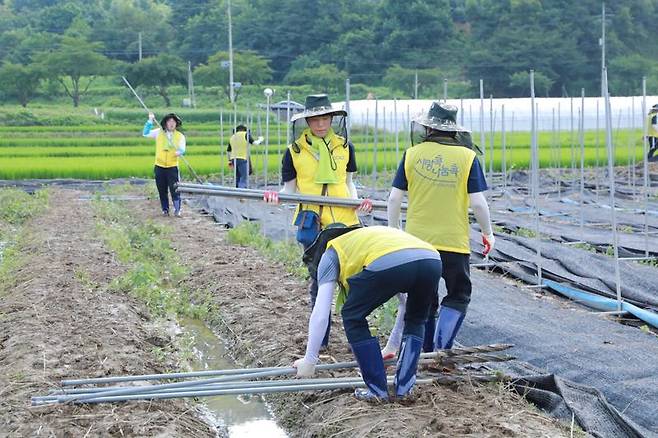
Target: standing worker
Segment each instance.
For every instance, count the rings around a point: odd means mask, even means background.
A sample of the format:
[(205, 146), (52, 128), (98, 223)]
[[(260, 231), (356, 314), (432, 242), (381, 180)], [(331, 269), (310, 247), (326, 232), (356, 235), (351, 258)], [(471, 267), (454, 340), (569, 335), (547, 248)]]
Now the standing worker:
[(165, 115), (160, 122), (160, 128), (153, 129), (155, 121), (154, 113), (149, 113), (149, 117), (144, 126), (143, 137), (155, 138), (156, 144), (155, 165), (154, 169), (156, 185), (158, 190), (163, 216), (169, 216), (169, 205), (168, 190), (171, 195), (174, 208), (174, 216), (181, 217), (181, 202), (180, 195), (175, 189), (175, 184), (179, 182), (179, 157), (185, 153), (186, 147), (186, 138), (179, 130), (182, 125), (182, 120), (176, 114), (172, 113)]
[(654, 156), (658, 150), (658, 103), (651, 108), (647, 117), (648, 134), (647, 139), (649, 148), (647, 156), (647, 160), (653, 162), (658, 160), (658, 156)]
[(249, 130), (244, 125), (240, 124), (235, 128), (234, 133), (230, 138), (227, 150), (229, 154), (229, 167), (233, 167), (235, 172), (235, 186), (238, 188), (247, 188), (247, 183), (248, 175), (253, 174), (250, 157), (249, 145), (254, 144), (258, 145), (263, 141), (263, 137), (259, 137), (258, 140), (254, 141)]
[[(329, 229), (322, 232), (344, 233), (329, 241), (319, 263), (317, 276), (319, 287), (316, 304), (309, 319), (308, 341), (305, 356), (294, 362), (298, 377), (309, 377), (314, 374), (321, 342), (328, 321), (336, 283), (341, 289), (336, 301), (337, 307), (343, 303), (341, 312), (346, 336), (358, 364), (367, 389), (356, 389), (355, 396), (360, 399), (371, 400), (388, 400), (388, 395), (386, 374), (378, 340), (371, 335), (366, 317), (374, 310), (400, 292), (407, 293), (407, 303), (404, 318), (404, 330), (394, 382), (396, 397), (403, 397), (409, 393), (416, 380), (417, 363), (423, 343), (425, 326), (432, 297), (441, 276), (442, 265), (440, 257), (432, 245), (400, 230), (380, 225), (362, 228)], [(319, 237), (316, 244), (323, 245)]]
[[(354, 146), (348, 141), (346, 125), (347, 111), (333, 109), (327, 94), (306, 96), (305, 110), (291, 118), (293, 137), (297, 139), (287, 148), (282, 160), (282, 177), (284, 185), (280, 192), (274, 191), (265, 191), (264, 200), (269, 203), (278, 204), (278, 193), (324, 196), (358, 199), (357, 191), (352, 177), (357, 170)], [(372, 210), (372, 201), (364, 199), (358, 208), (298, 204), (293, 223), (297, 228), (296, 240), (306, 249), (311, 245), (321, 230), (328, 227), (356, 225), (360, 223), (356, 211), (368, 213)], [(309, 294), (312, 309), (316, 300), (318, 285), (313, 270), (309, 270), (311, 279)], [(324, 347), (328, 344), (329, 326), (327, 326), (326, 336), (323, 342)]]
[[(408, 191), (408, 201), (405, 231), (431, 244), (439, 251), (443, 265), (443, 278), (448, 292), (442, 301), (438, 319), (434, 324), (438, 305), (438, 289), (434, 296), (425, 332), (424, 352), (451, 348), (466, 313), (472, 290), (469, 265), (470, 253), (468, 208), (469, 204), (481, 229), (485, 257), (493, 248), (494, 241), (488, 205), (483, 193), (487, 188), (486, 180), (473, 148), (469, 131), (456, 123), (457, 108), (451, 105), (433, 102), (427, 115), (412, 122), (412, 147), (405, 152), (399, 165), (388, 200), (388, 220), (391, 227), (400, 227), (400, 211), (404, 193)], [(383, 354), (396, 350), (395, 345), (388, 345)]]

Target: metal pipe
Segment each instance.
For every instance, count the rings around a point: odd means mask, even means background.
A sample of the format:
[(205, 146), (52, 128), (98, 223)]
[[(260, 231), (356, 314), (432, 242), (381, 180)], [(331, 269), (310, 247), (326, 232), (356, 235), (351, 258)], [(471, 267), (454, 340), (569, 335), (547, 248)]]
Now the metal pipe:
[[(277, 386), (243, 389), (224, 389), (208, 391), (202, 391), (188, 390), (179, 392), (117, 395), (112, 396), (108, 394), (91, 398), (83, 399), (76, 399), (72, 397), (67, 400), (63, 400), (33, 401), (32, 405), (37, 406), (46, 404), (66, 402), (81, 403), (95, 403), (114, 402), (136, 400), (143, 400), (166, 399), (186, 397), (202, 397), (224, 395), (253, 394), (261, 394), (283, 392), (314, 391), (321, 390), (326, 390), (347, 389), (364, 387), (367, 385), (362, 381), (353, 381), (319, 384), (299, 385)], [(432, 378), (417, 379), (416, 384), (430, 384), (437, 380)]]
[(535, 234), (536, 256), (537, 280), (537, 286), (542, 286), (542, 265), (541, 246), (540, 223), (540, 216), (538, 200), (539, 196), (539, 154), (537, 136), (537, 116), (538, 108), (535, 103), (535, 93), (534, 70), (530, 70), (531, 105), (532, 105), (531, 114), (531, 135), (532, 163), (531, 170), (532, 201), (534, 216)]
[[(177, 184), (177, 192), (184, 193), (201, 194), (213, 196), (235, 197), (238, 198), (263, 200), (264, 191), (253, 189), (245, 189), (207, 185), (201, 185)], [(279, 201), (284, 202), (308, 204), (321, 205), (327, 205), (345, 207), (358, 207), (362, 201), (357, 199), (347, 198), (339, 198), (323, 196), (292, 194), (279, 193)], [(373, 203), (373, 209), (378, 210), (386, 210), (387, 206), (387, 202), (374, 200)], [(401, 210), (405, 211), (407, 207), (404, 203)]]
[(621, 312), (622, 308), (621, 283), (618, 245), (618, 239), (617, 224), (615, 204), (615, 185), (614, 162), (615, 161), (614, 148), (612, 137), (612, 120), (607, 75), (607, 70), (605, 67), (603, 71), (604, 76), (605, 104), (606, 132), (606, 142), (608, 158), (608, 166), (610, 190), (611, 218), (611, 222), (613, 237), (613, 245), (615, 265), (615, 276), (617, 303), (617, 310)]
[(580, 185), (579, 190), (580, 194), (579, 199), (580, 225), (580, 235), (585, 236), (584, 229), (584, 186), (585, 188), (584, 173), (585, 152), (584, 143), (584, 119), (585, 89), (581, 87), (581, 106), (579, 114), (580, 115), (579, 126), (580, 159)]
[[(115, 383), (120, 382), (188, 378), (218, 376), (243, 375), (243, 378), (252, 378), (251, 374), (270, 371), (287, 370), (295, 370), (294, 368), (284, 367), (265, 367), (263, 368), (250, 368), (200, 371), (191, 372), (156, 374), (121, 376), (96, 378), (86, 379), (62, 380), (61, 385), (66, 386), (96, 384)], [(433, 359), (461, 355), (487, 353), (506, 350), (512, 347), (512, 344), (491, 344), (489, 345), (467, 347), (456, 347), (449, 350), (442, 350), (434, 352), (421, 353), (420, 359)], [(358, 366), (357, 361), (348, 361), (331, 364), (321, 364), (316, 366), (316, 370), (333, 370), (345, 368), (352, 368)], [(394, 364), (394, 359), (385, 361), (385, 364)]]
[[(195, 389), (202, 390), (230, 389), (241, 388), (250, 388), (266, 386), (305, 385), (312, 382), (317, 383), (330, 383), (336, 380), (336, 378), (318, 378), (314, 379), (294, 379), (255, 381), (246, 381), (231, 382), (194, 386)], [(49, 395), (40, 397), (32, 397), (32, 399), (46, 399), (57, 398), (57, 396), (78, 394), (103, 393), (116, 389), (135, 388), (140, 386), (110, 386), (107, 387), (66, 388), (51, 392)], [(180, 392), (180, 388), (162, 389), (153, 392), (161, 393), (174, 392)], [(344, 379), (361, 380), (359, 376)]]
[(648, 125), (646, 103), (646, 77), (642, 77), (642, 84), (643, 95), (642, 104), (643, 126), (643, 198), (644, 220), (645, 257), (649, 257), (648, 224), (648, 208), (649, 190), (648, 159)]

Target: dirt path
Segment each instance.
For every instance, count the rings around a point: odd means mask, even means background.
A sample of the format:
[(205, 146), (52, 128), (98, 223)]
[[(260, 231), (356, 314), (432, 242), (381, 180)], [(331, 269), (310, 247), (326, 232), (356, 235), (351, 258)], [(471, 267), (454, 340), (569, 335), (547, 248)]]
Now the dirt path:
[[(29, 407), (30, 396), (44, 394), (63, 378), (165, 372), (170, 364), (159, 363), (152, 350), (171, 341), (152, 323), (144, 306), (129, 297), (108, 292), (107, 284), (125, 270), (94, 234), (94, 218), (89, 202), (80, 200), (82, 191), (55, 189), (47, 212), (27, 225), (32, 232), (24, 248), (25, 264), (14, 275), (15, 281), (0, 298), (0, 436), (210, 436), (213, 432), (200, 420), (192, 402), (183, 400), (74, 406)], [(184, 218), (161, 218), (155, 202), (130, 201), (131, 211), (145, 219), (168, 223), (175, 228), (173, 243), (190, 272), (184, 286), (211, 292), (221, 313), (210, 316), (212, 326), (227, 339), (229, 352), (244, 366), (286, 366), (303, 354), (309, 312), (306, 285), (251, 249), (227, 244), (226, 231), (204, 216), (186, 209)], [(294, 436), (470, 436), (475, 437), (514, 436), (565, 437), (569, 432), (499, 385), (480, 386), (467, 384), (459, 386), (423, 387), (416, 402), (406, 405), (395, 403), (376, 406), (354, 400), (349, 390), (269, 397), (280, 423)], [(339, 319), (334, 315), (331, 345), (320, 359), (327, 362), (352, 359)]]
[(212, 431), (199, 418), (191, 404), (180, 400), (154, 403), (105, 404), (85, 406), (63, 405), (30, 408), (30, 396), (43, 395), (63, 378), (76, 378), (117, 374), (163, 373), (167, 368), (157, 361), (152, 352), (154, 348), (168, 342), (159, 329), (153, 328), (144, 305), (126, 296), (109, 293), (106, 289), (109, 282), (124, 270), (94, 234), (94, 220), (90, 203), (79, 199), (83, 193), (71, 190), (55, 189), (50, 197), (50, 206), (46, 213), (26, 225), (31, 232), (23, 250), (25, 263), (15, 275), (15, 281), (0, 298), (0, 436), (93, 436), (104, 435), (127, 436), (213, 436)]
[[(174, 245), (182, 258), (191, 268), (187, 286), (209, 290), (215, 298), (221, 313), (214, 318), (213, 325), (229, 342), (229, 349), (243, 366), (287, 366), (304, 354), (308, 314), (308, 294), (304, 283), (286, 273), (284, 267), (265, 259), (253, 249), (227, 244), (227, 232), (211, 220), (187, 208), (183, 218), (158, 218), (156, 203), (136, 205), (134, 211), (146, 218), (172, 222), (176, 230)], [(407, 406), (396, 403), (375, 406), (355, 400), (349, 390), (268, 397), (274, 406), (278, 421), (294, 436), (397, 436), (406, 437), (429, 436), (525, 436), (548, 437), (567, 436), (569, 432), (499, 385), (482, 386), (463, 385), (447, 387), (423, 387), (418, 401)], [(330, 347), (320, 356), (323, 362), (353, 360), (339, 319), (334, 314)]]

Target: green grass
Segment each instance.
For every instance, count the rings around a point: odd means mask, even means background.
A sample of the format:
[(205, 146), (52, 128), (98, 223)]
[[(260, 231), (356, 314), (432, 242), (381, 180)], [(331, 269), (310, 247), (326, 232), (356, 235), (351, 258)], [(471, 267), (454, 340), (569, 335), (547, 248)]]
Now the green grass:
[(9, 189), (0, 189), (0, 227), (0, 279), (0, 297), (8, 294), (15, 283), (15, 272), (26, 263), (28, 253), (24, 248), (29, 238), (29, 234), (23, 225), (30, 219), (42, 213), (48, 206), (48, 192), (44, 190), (38, 191), (33, 195), (17, 189), (7, 188)]
[(110, 287), (112, 291), (130, 294), (144, 301), (152, 314), (158, 317), (173, 315), (204, 319), (213, 308), (212, 300), (207, 292), (188, 289), (181, 284), (188, 273), (171, 244), (170, 238), (174, 229), (148, 221), (142, 221), (132, 215), (128, 206), (118, 201), (101, 200), (99, 192), (92, 203), (97, 219), (97, 230), (107, 244), (128, 267), (128, 271), (113, 281)]
[(301, 248), (297, 243), (279, 242), (274, 241), (262, 235), (259, 223), (255, 222), (244, 221), (228, 232), (228, 239), (231, 243), (243, 246), (247, 246), (256, 248), (264, 254), (271, 260), (282, 263), (290, 273), (299, 278), (304, 279), (308, 278), (308, 271), (301, 261), (303, 252)]
[(0, 208), (0, 221), (5, 222), (11, 225), (22, 225), (24, 222), (38, 214), (47, 208), (48, 202), (48, 192), (44, 190), (37, 191), (32, 195), (18, 189), (9, 188), (5, 189), (0, 189), (0, 204), (3, 208)]

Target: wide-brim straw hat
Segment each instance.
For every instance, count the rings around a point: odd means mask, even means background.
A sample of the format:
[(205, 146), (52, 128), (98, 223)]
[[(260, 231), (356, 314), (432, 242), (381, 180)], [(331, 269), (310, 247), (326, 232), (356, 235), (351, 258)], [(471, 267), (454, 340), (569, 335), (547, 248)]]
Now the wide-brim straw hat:
[(182, 126), (182, 121), (180, 117), (176, 114), (174, 113), (170, 113), (166, 115), (161, 119), (160, 126), (164, 129), (166, 128), (166, 124), (167, 120), (172, 119), (176, 120), (176, 126), (177, 128), (181, 126)]
[(457, 112), (457, 107), (449, 104), (433, 102), (427, 114), (418, 117), (413, 120), (413, 122), (435, 130), (447, 132), (471, 132), (468, 129), (457, 124), (456, 120)]
[(333, 108), (328, 96), (324, 93), (319, 95), (310, 95), (306, 97), (305, 104), (305, 108), (303, 112), (296, 114), (291, 117), (290, 121), (294, 122), (300, 119), (325, 115), (334, 115), (347, 116), (347, 112), (345, 110)]

